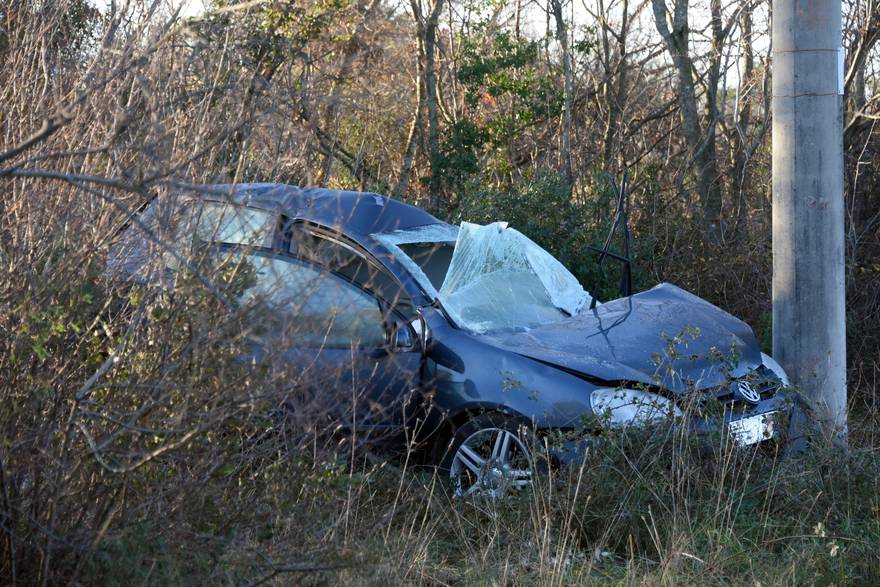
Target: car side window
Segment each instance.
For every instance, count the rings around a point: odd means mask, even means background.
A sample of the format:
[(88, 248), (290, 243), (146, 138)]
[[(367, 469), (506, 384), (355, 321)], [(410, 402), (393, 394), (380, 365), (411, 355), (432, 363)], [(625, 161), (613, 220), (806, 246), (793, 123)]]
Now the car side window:
[(310, 261), (373, 293), (400, 314), (409, 319), (415, 316), (414, 304), (411, 297), (401, 285), (385, 270), (370, 262), (352, 246), (320, 232), (310, 230), (299, 225), (294, 225), (290, 238), (289, 253)]
[(261, 338), (284, 338), (295, 344), (312, 347), (346, 347), (357, 346), (375, 348), (386, 344), (386, 329), (378, 299), (341, 278), (299, 260), (256, 253), (244, 253), (240, 258), (236, 270), (244, 286), (238, 298), (252, 309), (250, 315), (254, 334)]
[[(186, 258), (197, 254), (202, 246), (209, 243), (267, 248), (271, 246), (275, 228), (278, 222), (278, 216), (267, 211), (212, 202), (186, 202), (175, 211), (169, 245), (182, 257)], [(175, 271), (180, 269), (180, 263), (176, 256), (167, 252), (163, 255), (165, 266)]]
[(197, 241), (252, 246), (270, 247), (272, 234), (277, 223), (277, 216), (269, 212), (251, 208), (240, 207), (219, 203), (206, 203), (191, 212), (195, 217), (194, 236)]

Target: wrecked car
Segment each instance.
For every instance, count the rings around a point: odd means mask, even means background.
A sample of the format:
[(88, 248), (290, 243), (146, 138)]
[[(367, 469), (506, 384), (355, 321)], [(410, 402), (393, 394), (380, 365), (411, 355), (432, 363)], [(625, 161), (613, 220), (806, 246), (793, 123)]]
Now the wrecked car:
[[(266, 184), (201, 186), (155, 197), (123, 227), (108, 260), (108, 269), (130, 281), (169, 283), (194, 258), (193, 250), (208, 251), (247, 267), (251, 275), (235, 303), (258, 304), (265, 321), (253, 321), (251, 362), (280, 361), (299, 367), (304, 377), (297, 383), (304, 393), (333, 395), (352, 409), (335, 415), (342, 429), (379, 432), (420, 443), (451, 478), (456, 494), (497, 496), (530, 484), (535, 467), (529, 446), (548, 431), (584, 431), (651, 424), (671, 419), (696, 434), (729, 430), (731, 441), (746, 447), (770, 441), (780, 434), (779, 418), (789, 411), (786, 373), (760, 347), (748, 324), (668, 282), (643, 292), (599, 303), (558, 260), (523, 234), (503, 223), (451, 225), (416, 207), (377, 194)], [(552, 451), (552, 458), (562, 464), (578, 458), (583, 442)], [(305, 374), (334, 371), (333, 384)], [(707, 401), (723, 408), (711, 413), (702, 409)]]

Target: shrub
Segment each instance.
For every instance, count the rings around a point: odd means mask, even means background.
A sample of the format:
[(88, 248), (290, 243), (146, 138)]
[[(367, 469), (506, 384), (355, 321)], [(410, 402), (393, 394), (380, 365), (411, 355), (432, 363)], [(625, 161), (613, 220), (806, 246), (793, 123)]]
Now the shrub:
[[(505, 189), (488, 187), (475, 182), (460, 195), (460, 204), (454, 215), (454, 222), (466, 221), (483, 224), (496, 221), (505, 221), (547, 250), (571, 271), (588, 291), (596, 290), (601, 300), (618, 298), (622, 266), (608, 257), (604, 262), (604, 270), (597, 269), (598, 254), (588, 247), (601, 248), (609, 232), (615, 211), (614, 195), (603, 180), (597, 181), (587, 201), (574, 200), (564, 174), (551, 171), (543, 171), (526, 175)], [(646, 282), (639, 265), (640, 253), (648, 245), (634, 240), (630, 243), (633, 262), (634, 292)], [(619, 229), (611, 250), (620, 250), (623, 231)]]

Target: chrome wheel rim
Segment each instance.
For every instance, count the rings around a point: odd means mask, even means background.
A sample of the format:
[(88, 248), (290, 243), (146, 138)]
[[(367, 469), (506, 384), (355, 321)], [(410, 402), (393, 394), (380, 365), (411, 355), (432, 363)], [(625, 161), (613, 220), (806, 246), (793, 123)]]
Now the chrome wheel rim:
[(477, 496), (497, 498), (522, 489), (531, 485), (532, 463), (529, 452), (517, 434), (502, 428), (485, 428), (473, 433), (464, 440), (454, 455), (450, 469), (450, 474), (454, 487), (456, 496)]

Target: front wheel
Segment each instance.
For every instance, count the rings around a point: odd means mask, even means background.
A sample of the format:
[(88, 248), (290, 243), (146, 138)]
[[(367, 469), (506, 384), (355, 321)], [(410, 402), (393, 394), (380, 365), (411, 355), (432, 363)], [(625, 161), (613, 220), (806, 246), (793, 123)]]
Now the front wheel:
[(448, 472), (456, 496), (476, 496), (498, 498), (531, 486), (534, 467), (532, 454), (530, 450), (532, 435), (529, 429), (509, 418), (493, 415), (483, 415), (470, 420), (457, 430), (441, 463), (441, 469)]

